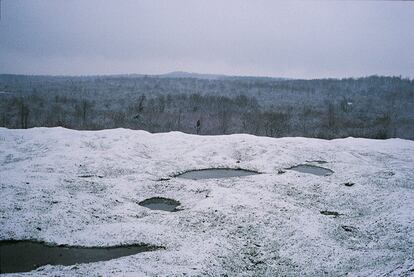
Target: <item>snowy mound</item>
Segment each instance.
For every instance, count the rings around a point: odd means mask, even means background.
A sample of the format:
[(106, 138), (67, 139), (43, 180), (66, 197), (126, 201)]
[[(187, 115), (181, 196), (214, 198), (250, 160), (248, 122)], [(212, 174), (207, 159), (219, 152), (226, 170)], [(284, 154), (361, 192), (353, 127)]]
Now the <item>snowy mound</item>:
[[(142, 243), (164, 246), (165, 249), (141, 253), (107, 261), (69, 266), (45, 266), (26, 274), (81, 275), (176, 275), (277, 275), (375, 275), (411, 275), (414, 269), (414, 142), (400, 139), (378, 140), (348, 138), (329, 141), (303, 138), (266, 138), (247, 135), (211, 136), (195, 136), (176, 132), (159, 134), (121, 129), (98, 131), (76, 131), (60, 128), (38, 128), (26, 130), (11, 130), (0, 128), (0, 240), (25, 239), (80, 246), (107, 246)], [(186, 171), (207, 168), (241, 168), (262, 173), (244, 177), (197, 180), (171, 177)], [(177, 212), (153, 210), (137, 204), (151, 197), (163, 197), (176, 200), (181, 204)], [(287, 169), (301, 164), (320, 166), (334, 171), (330, 176), (320, 176)]]

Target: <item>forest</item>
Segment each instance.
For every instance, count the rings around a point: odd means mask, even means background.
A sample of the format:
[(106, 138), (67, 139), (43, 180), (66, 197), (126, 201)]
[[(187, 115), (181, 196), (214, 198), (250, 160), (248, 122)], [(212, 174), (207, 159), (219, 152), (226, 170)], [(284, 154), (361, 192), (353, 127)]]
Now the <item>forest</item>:
[(414, 80), (398, 77), (371, 76), (360, 78), (303, 80), (259, 77), (234, 77), (215, 75), (210, 76), (138, 75), (76, 76), (31, 76), (2, 74), (0, 78), (0, 126), (10, 128), (52, 127), (57, 126), (81, 130), (95, 130), (113, 128), (125, 128), (146, 130), (150, 132), (160, 132), (177, 131), (205, 135), (212, 135), (242, 133), (273, 137), (299, 136), (328, 139), (347, 137), (359, 137), (380, 139), (395, 138), (414, 139)]

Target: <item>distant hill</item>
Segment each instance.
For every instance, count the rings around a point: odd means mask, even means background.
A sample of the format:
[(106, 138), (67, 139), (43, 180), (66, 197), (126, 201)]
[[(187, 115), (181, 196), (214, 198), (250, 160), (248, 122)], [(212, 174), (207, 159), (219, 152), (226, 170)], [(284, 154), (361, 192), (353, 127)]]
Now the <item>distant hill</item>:
[(157, 75), (157, 77), (166, 78), (191, 78), (200, 79), (215, 80), (224, 78), (228, 77), (227, 75), (211, 74), (206, 74), (194, 73), (179, 71), (175, 71), (169, 73)]
[(217, 80), (237, 80), (241, 79), (248, 80), (274, 80), (278, 81), (289, 80), (294, 80), (290, 78), (273, 77), (261, 76), (250, 76), (215, 74), (205, 74), (189, 72), (179, 71), (174, 71), (169, 73), (159, 74), (140, 74), (136, 73), (128, 74), (119, 74), (97, 75), (34, 75), (12, 74), (0, 74), (0, 79), (6, 77), (33, 78), (47, 78), (64, 79), (81, 78), (85, 79), (108, 78), (141, 78), (146, 77), (159, 78), (182, 79), (186, 78), (187, 79)]
[(180, 71), (174, 71), (176, 72), (165, 73), (167, 74), (154, 75), (154, 76), (162, 78), (188, 78), (199, 79), (210, 80), (231, 79), (263, 79), (284, 80), (288, 80), (288, 78), (271, 77), (261, 76), (236, 76), (232, 75), (214, 74), (205, 74), (195, 73)]

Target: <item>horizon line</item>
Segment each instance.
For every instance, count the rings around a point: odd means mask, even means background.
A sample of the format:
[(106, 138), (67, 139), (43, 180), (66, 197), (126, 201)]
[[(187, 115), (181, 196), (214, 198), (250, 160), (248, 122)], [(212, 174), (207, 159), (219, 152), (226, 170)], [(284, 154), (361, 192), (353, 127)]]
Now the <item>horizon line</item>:
[[(403, 76), (402, 74), (396, 75), (385, 75), (375, 74), (355, 76), (331, 77), (308, 77), (310, 78), (302, 77), (289, 77), (257, 75), (239, 75), (207, 73), (202, 73), (182, 71), (170, 71), (170, 72), (154, 74), (136, 73), (115, 73), (93, 74), (36, 74), (14, 73), (0, 73), (0, 75), (26, 76), (35, 77), (93, 77), (112, 77), (110, 76), (120, 77), (124, 76), (149, 77), (179, 78), (209, 79), (232, 78), (259, 78), (268, 79), (291, 80), (316, 80), (329, 79), (333, 80), (352, 79), (358, 79), (372, 77), (379, 77), (398, 78), (403, 79), (414, 80), (414, 78), (407, 76)], [(173, 74), (182, 74), (188, 76), (181, 76), (174, 77)]]

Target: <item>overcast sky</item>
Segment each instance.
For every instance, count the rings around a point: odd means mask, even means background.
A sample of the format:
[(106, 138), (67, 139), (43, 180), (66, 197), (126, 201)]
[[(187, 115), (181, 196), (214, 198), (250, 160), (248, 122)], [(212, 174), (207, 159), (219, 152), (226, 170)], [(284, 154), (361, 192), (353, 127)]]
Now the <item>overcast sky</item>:
[(155, 74), (176, 71), (207, 73), (303, 78), (367, 76), (375, 74), (382, 75), (398, 75), (414, 78), (414, 2), (351, 1), (242, 1), (214, 0), (198, 1), (116, 0), (2, 0), (2, 15), (0, 23), (0, 73), (71, 75), (133, 73)]

